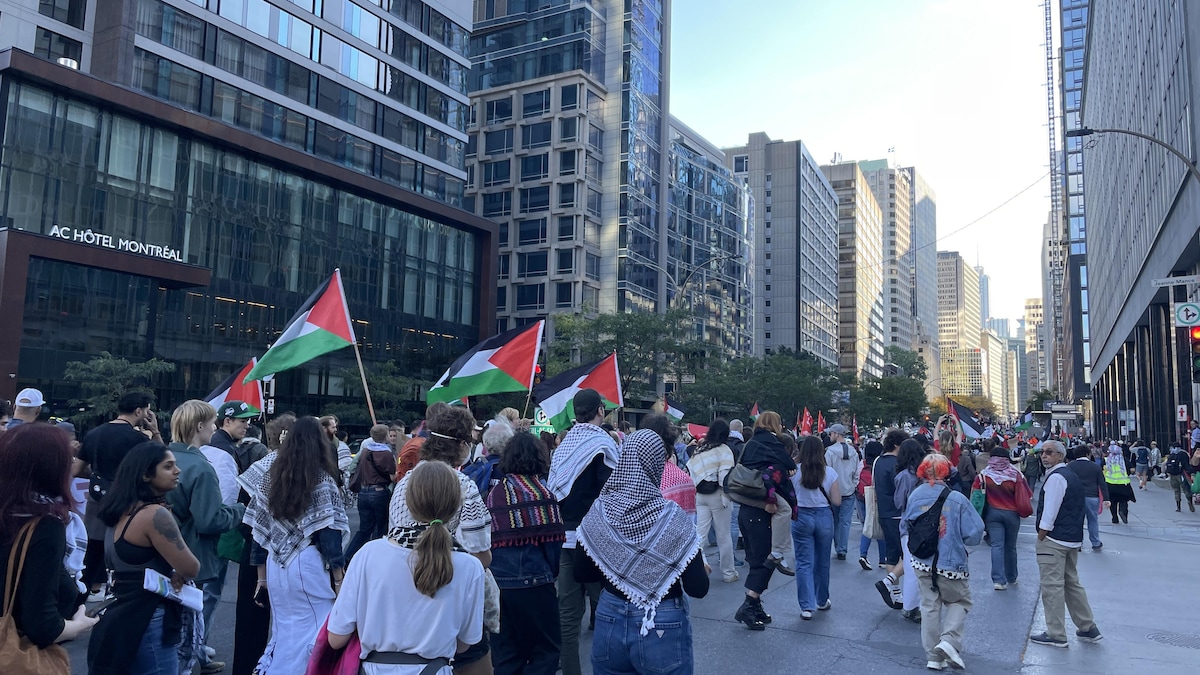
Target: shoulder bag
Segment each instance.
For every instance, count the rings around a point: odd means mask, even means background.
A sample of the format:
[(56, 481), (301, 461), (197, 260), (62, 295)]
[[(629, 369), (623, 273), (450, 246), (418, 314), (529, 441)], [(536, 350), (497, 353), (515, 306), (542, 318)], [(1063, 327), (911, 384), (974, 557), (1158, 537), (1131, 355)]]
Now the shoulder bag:
[(746, 499), (757, 500), (765, 500), (767, 496), (767, 491), (763, 481), (761, 471), (748, 468), (741, 462), (746, 446), (744, 445), (736, 460), (734, 467), (727, 473), (724, 485), (725, 492), (735, 494)]
[(865, 514), (863, 528), (863, 535), (874, 540), (881, 540), (885, 537), (882, 528), (879, 522), (877, 496), (876, 494), (874, 468), (878, 460), (877, 458), (872, 466), (871, 472), (872, 476), (872, 485), (864, 487)]
[(40, 518), (32, 518), (23, 526), (14, 539), (9, 559), (5, 584), (3, 615), (0, 619), (0, 663), (4, 664), (4, 671), (29, 675), (67, 675), (70, 671), (69, 657), (65, 649), (56, 644), (41, 649), (19, 631), (13, 616), (13, 611), (22, 571), (33, 532)]
[(986, 484), (987, 476), (981, 473), (978, 477), (980, 484), (980, 488), (973, 490), (970, 497), (972, 505), (982, 519), (986, 510)]
[(1022, 476), (1015, 486), (1015, 494), (1016, 512), (1020, 518), (1026, 518), (1031, 516), (1034, 512), (1032, 501), (1033, 496), (1032, 491), (1028, 483)]

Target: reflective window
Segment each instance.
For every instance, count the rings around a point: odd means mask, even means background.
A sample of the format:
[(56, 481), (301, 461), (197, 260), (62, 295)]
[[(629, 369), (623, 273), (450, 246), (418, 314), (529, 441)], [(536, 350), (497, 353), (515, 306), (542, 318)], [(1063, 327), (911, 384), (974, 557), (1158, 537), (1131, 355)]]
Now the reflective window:
[(482, 195), (482, 215), (485, 217), (494, 217), (510, 215), (512, 211), (512, 195), (510, 191), (506, 191), (498, 193), (490, 193)]
[(556, 283), (556, 307), (559, 308), (571, 307), (573, 298), (573, 284), (568, 282), (564, 283)]
[(579, 85), (569, 85), (561, 88), (560, 93), (560, 109), (565, 111), (577, 109), (579, 104)]
[(483, 177), (483, 187), (507, 183), (510, 179), (511, 175), (511, 159), (502, 160), (482, 163)]
[(576, 141), (578, 134), (578, 118), (573, 117), (559, 119), (559, 130), (560, 136), (559, 140), (565, 142)]
[(571, 274), (574, 270), (574, 259), (575, 253), (574, 249), (566, 249), (557, 251), (557, 262), (556, 271), (560, 274)]
[(550, 111), (550, 90), (546, 89), (540, 91), (523, 94), (523, 117), (526, 118), (540, 116)]
[(559, 187), (558, 207), (566, 208), (575, 206), (576, 198), (576, 183), (561, 183)]
[(518, 221), (518, 245), (531, 245), (545, 243), (547, 238), (547, 222), (545, 218), (525, 220)]
[(498, 154), (512, 151), (513, 147), (513, 131), (511, 128), (492, 132), (485, 132), (485, 154)]
[(525, 189), (520, 189), (520, 213), (526, 213), (549, 210), (550, 204), (550, 186), (542, 186), (538, 187)]
[(86, 0), (39, 0), (38, 13), (79, 29), (83, 28), (86, 9)]
[(559, 152), (559, 176), (572, 175), (576, 173), (576, 150), (566, 150)]
[(527, 156), (521, 158), (521, 181), (535, 180), (546, 178), (549, 174), (549, 154), (543, 153), (543, 154)]
[(34, 54), (41, 58), (56, 62), (60, 59), (71, 59), (77, 66), (81, 65), (82, 55), (82, 43), (44, 28), (38, 27), (36, 33)]
[(518, 278), (525, 278), (537, 276), (545, 276), (547, 273), (548, 252), (544, 251), (524, 253), (518, 254)]
[(516, 286), (516, 310), (532, 310), (543, 309), (545, 305), (545, 284), (524, 284)]
[(549, 121), (539, 123), (522, 125), (521, 129), (522, 133), (522, 148), (527, 149), (541, 147), (551, 144), (552, 123)]
[(490, 100), (485, 103), (486, 115), (486, 124), (494, 124), (509, 120), (513, 117), (512, 102), (512, 97), (507, 97), (500, 99)]

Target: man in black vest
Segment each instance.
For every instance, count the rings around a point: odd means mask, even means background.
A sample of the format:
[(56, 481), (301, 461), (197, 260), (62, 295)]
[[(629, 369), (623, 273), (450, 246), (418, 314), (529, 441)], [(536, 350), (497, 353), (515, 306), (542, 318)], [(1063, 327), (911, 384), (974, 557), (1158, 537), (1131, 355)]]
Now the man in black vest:
[(1085, 496), (1080, 477), (1065, 464), (1066, 449), (1060, 441), (1053, 440), (1043, 443), (1042, 462), (1047, 472), (1039, 497), (1036, 518), (1038, 539), (1036, 553), (1041, 575), (1041, 591), (1047, 631), (1030, 637), (1032, 643), (1063, 648), (1067, 647), (1064, 608), (1064, 603), (1077, 629), (1076, 636), (1086, 642), (1098, 642), (1103, 638), (1095, 623), (1085, 590), (1080, 583), (1077, 568), (1078, 555), (1082, 547), (1085, 512)]

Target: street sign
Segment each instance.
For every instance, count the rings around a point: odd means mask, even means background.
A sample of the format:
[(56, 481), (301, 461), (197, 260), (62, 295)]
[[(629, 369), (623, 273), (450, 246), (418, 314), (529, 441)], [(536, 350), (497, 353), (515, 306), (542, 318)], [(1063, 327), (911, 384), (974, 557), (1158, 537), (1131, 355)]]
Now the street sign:
[(1174, 313), (1176, 327), (1185, 327), (1200, 326), (1200, 303), (1184, 302), (1182, 303), (1176, 303)]
[(1158, 288), (1200, 283), (1200, 275), (1190, 275), (1186, 276), (1179, 276), (1156, 279), (1152, 280), (1152, 286)]
[(1178, 422), (1186, 422), (1188, 419), (1188, 406), (1184, 404), (1177, 405), (1176, 418)]

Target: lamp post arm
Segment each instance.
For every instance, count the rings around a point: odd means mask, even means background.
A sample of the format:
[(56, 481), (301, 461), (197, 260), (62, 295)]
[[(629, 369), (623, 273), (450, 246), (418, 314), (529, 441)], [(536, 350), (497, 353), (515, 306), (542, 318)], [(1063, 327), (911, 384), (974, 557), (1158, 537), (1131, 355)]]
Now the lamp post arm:
[(1129, 135), (1146, 140), (1165, 149), (1181, 160), (1187, 167), (1194, 178), (1200, 183), (1200, 171), (1193, 160), (1169, 144), (1153, 136), (1134, 131), (1122, 129), (1091, 129), (1096, 133), (1112, 133)]

